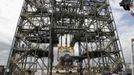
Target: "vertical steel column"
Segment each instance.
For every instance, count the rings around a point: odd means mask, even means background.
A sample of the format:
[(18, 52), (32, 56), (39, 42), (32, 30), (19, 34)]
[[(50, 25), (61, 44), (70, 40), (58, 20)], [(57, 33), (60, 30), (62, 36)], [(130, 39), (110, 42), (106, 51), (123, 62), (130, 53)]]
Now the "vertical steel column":
[(131, 61), (132, 65), (132, 75), (134, 75), (134, 39), (131, 39), (131, 43), (132, 47), (131, 45), (132, 51)]

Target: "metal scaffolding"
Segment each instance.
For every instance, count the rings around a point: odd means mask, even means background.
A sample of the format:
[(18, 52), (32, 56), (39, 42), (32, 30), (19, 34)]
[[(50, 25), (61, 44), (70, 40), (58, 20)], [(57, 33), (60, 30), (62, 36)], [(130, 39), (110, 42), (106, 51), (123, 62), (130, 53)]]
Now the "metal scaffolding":
[[(109, 0), (25, 0), (22, 9), (20, 17), (18, 22), (16, 31), (12, 45), (7, 66), (9, 70), (9, 72), (5, 74), (8, 75), (21, 75), (34, 74), (39, 70), (43, 73), (40, 75), (44, 75), (43, 72), (47, 75), (55, 75), (57, 74), (53, 74), (55, 70), (64, 69), (67, 71), (69, 70), (75, 70), (77, 71), (76, 75), (95, 75), (95, 74), (104, 72), (106, 70), (112, 70), (116, 68), (117, 70), (121, 70), (121, 69), (120, 65), (124, 65), (124, 60), (122, 51), (116, 28), (109, 3)], [(73, 51), (74, 49), (74, 53), (69, 55), (71, 57), (65, 59), (58, 58), (58, 57), (55, 59), (55, 52), (57, 51), (56, 48), (66, 49), (66, 51), (69, 51), (68, 48), (72, 48)], [(65, 65), (61, 67), (62, 66), (54, 62), (56, 61), (59, 63), (64, 63), (63, 61), (67, 62), (71, 62), (71, 64)], [(59, 59), (58, 62), (56, 59)]]
[(132, 55), (131, 59), (132, 67), (132, 75), (134, 74), (134, 39), (131, 40), (132, 50)]

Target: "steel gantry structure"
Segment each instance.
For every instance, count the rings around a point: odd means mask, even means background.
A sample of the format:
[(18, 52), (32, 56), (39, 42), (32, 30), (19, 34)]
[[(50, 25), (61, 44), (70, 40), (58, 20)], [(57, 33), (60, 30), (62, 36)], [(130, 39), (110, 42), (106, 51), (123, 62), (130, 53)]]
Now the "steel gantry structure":
[(134, 73), (134, 39), (132, 37), (131, 42), (132, 47), (131, 45), (132, 50), (131, 59), (132, 71), (131, 70), (132, 74), (133, 75)]
[[(95, 75), (95, 74), (104, 72), (105, 70), (109, 70), (109, 71), (113, 69), (121, 70), (124, 60), (122, 51), (116, 28), (109, 3), (109, 0), (25, 0), (23, 4), (22, 10), (20, 16), (17, 26), (16, 32), (14, 38), (7, 65), (8, 73), (4, 73), (7, 75), (21, 75), (34, 74), (38, 71), (40, 71), (43, 73), (40, 75), (57, 75), (53, 73), (56, 69), (62, 69), (68, 71), (68, 70), (72, 71), (72, 72), (66, 72), (66, 74), (68, 73), (72, 73), (72, 75), (75, 70), (77, 71), (76, 75), (84, 75), (82, 74), (91, 75)], [(69, 52), (69, 48), (70, 49), (74, 50)], [(56, 52), (60, 52), (62, 53), (57, 53), (57, 55), (55, 55)], [(60, 51), (57, 50), (59, 49)]]

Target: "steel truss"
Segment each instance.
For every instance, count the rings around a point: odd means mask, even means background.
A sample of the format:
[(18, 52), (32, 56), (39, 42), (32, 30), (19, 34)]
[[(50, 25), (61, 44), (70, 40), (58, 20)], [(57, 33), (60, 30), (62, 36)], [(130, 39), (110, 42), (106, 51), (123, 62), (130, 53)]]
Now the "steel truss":
[[(55, 62), (54, 56), (55, 48), (59, 46), (64, 46), (73, 47), (77, 55), (74, 54), (72, 57), (74, 60), (73, 62), (76, 67), (73, 67), (70, 69), (77, 70), (77, 75), (82, 75), (86, 73), (88, 75), (95, 75), (95, 74), (104, 72), (106, 70), (112, 70), (116, 68), (116, 69), (121, 70), (119, 69), (121, 68), (117, 66), (124, 64), (124, 60), (116, 28), (113, 18), (111, 9), (109, 4), (109, 0), (25, 0), (22, 9), (18, 23), (12, 46), (10, 53), (8, 62), (7, 67), (9, 69), (9, 73), (6, 74), (9, 75), (26, 75), (26, 73), (34, 73), (39, 70), (43, 72), (47, 75), (52, 75), (55, 70), (54, 66), (54, 60)], [(66, 39), (70, 39), (69, 40), (65, 42)], [(66, 34), (68, 36), (65, 38)]]

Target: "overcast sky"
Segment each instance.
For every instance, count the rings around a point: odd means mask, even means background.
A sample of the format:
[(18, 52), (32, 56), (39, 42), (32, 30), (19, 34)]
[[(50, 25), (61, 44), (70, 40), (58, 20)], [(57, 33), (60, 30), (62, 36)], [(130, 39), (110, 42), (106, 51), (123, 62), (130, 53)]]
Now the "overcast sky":
[[(0, 0), (0, 64), (7, 64), (4, 62), (6, 62), (8, 57), (12, 41), (15, 31), (17, 23), (20, 13), (23, 1), (24, 0)], [(112, 8), (115, 21), (115, 23), (116, 23), (119, 34), (119, 35), (121, 42), (125, 58), (126, 62), (130, 62), (131, 56), (130, 57), (131, 51), (131, 38), (133, 38), (134, 36), (134, 18), (129, 11), (124, 11), (122, 7), (119, 6), (119, 2), (122, 0), (110, 0), (111, 6)]]

